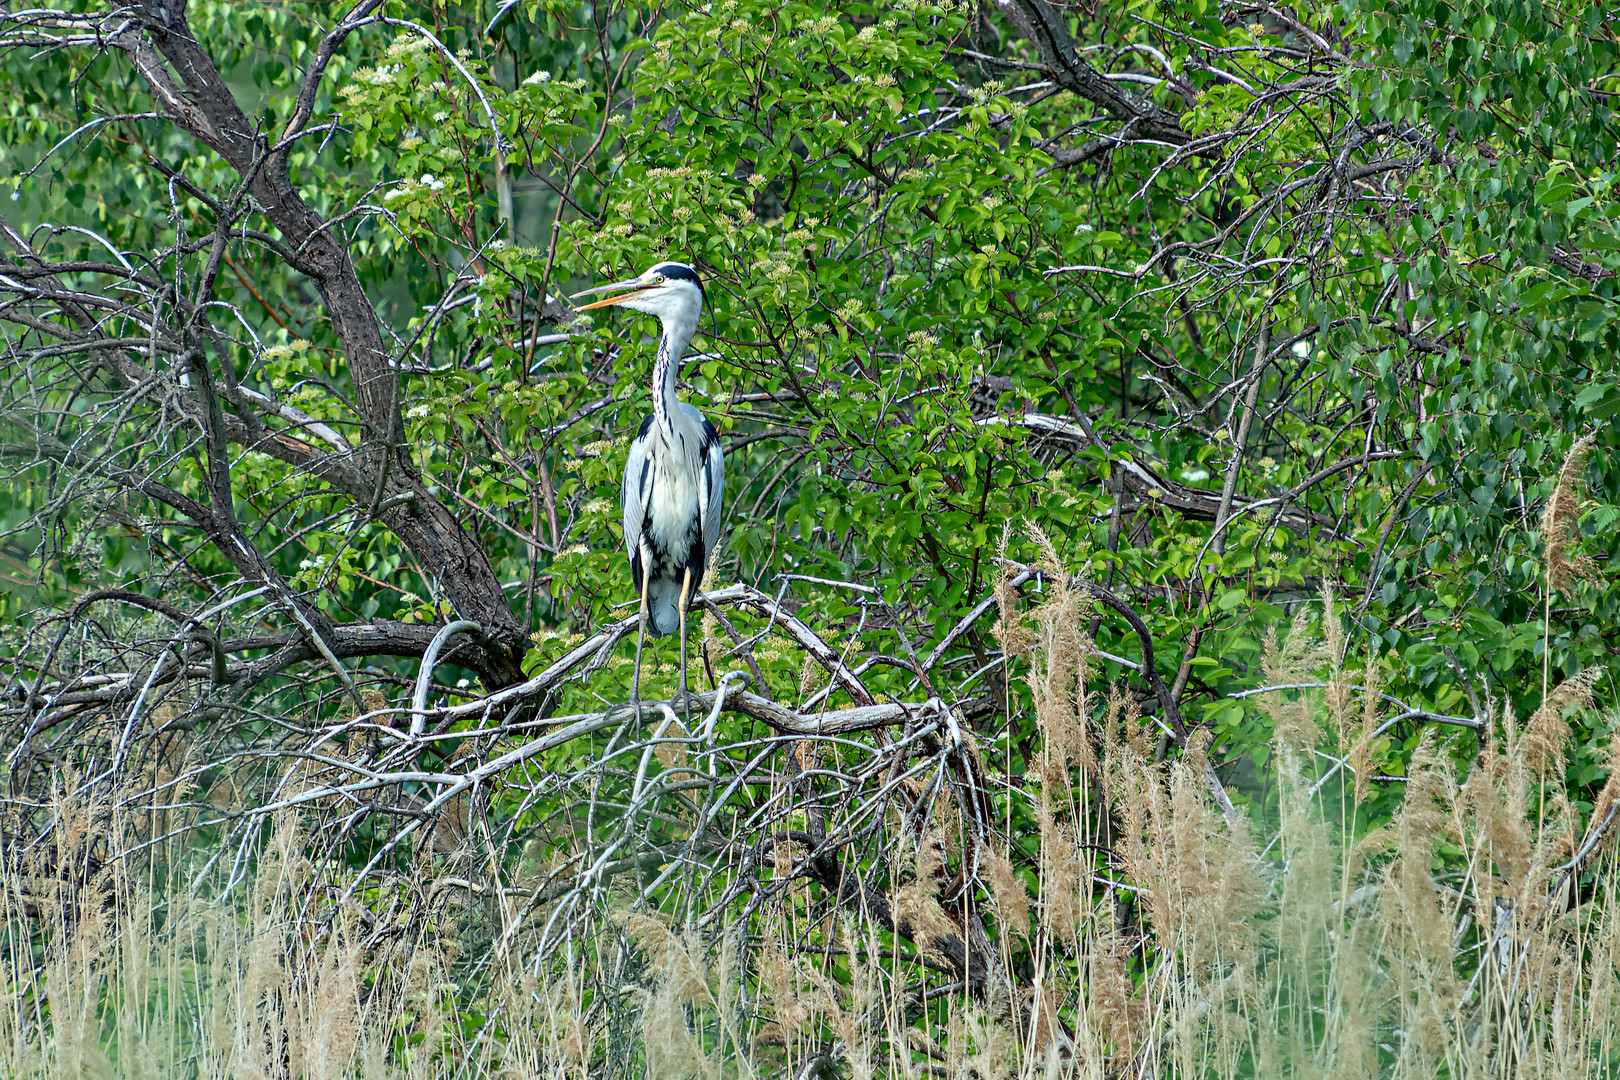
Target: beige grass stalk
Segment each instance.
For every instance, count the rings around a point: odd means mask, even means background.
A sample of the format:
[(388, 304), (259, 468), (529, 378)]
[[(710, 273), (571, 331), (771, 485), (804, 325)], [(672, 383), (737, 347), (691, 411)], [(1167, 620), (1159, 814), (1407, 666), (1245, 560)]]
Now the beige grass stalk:
[(1577, 581), (1589, 579), (1593, 573), (1594, 563), (1590, 557), (1574, 552), (1574, 546), (1581, 505), (1586, 492), (1584, 473), (1586, 455), (1595, 443), (1595, 436), (1589, 435), (1576, 440), (1562, 463), (1552, 492), (1544, 509), (1542, 521), (1543, 561), (1545, 579), (1542, 699), (1546, 700), (1550, 679), (1550, 607), (1553, 592), (1565, 592)]
[[(0, 901), (0, 1075), (19, 1080), (302, 1078), (470, 1080), (628, 1076), (743, 1079), (796, 1075), (829, 1047), (844, 1078), (1126, 1079), (1533, 1077), (1593, 1080), (1615, 1073), (1620, 986), (1613, 835), (1595, 833), (1620, 797), (1620, 769), (1599, 794), (1584, 834), (1563, 770), (1570, 713), (1599, 705), (1595, 674), (1552, 687), (1522, 732), (1506, 708), (1466, 763), (1446, 730), (1426, 730), (1408, 771), (1400, 814), (1359, 841), (1353, 838), (1382, 748), (1368, 744), (1381, 707), (1350, 684), (1380, 687), (1377, 657), (1352, 671), (1327, 597), (1319, 641), (1307, 615), (1265, 646), (1265, 675), (1282, 682), (1328, 681), (1326, 692), (1269, 696), (1280, 813), (1274, 836), (1230, 829), (1204, 785), (1204, 733), (1181, 755), (1154, 761), (1156, 735), (1127, 691), (1088, 683), (1087, 607), (1055, 581), (1026, 614), (1009, 590), (998, 629), (1035, 701), (1029, 775), (983, 766), (1035, 835), (978, 835), (952, 790), (914, 778), (891, 788), (901, 808), (872, 817), (883, 865), (874, 882), (926, 938), (964, 929), (1000, 943), (1007, 969), (1023, 972), (1007, 996), (974, 1000), (942, 957), (852, 913), (791, 872), (808, 848), (779, 843), (780, 865), (749, 863), (749, 899), (717, 910), (699, 931), (666, 915), (629, 914), (623, 889), (544, 946), (519, 920), (542, 863), (566, 864), (570, 850), (497, 851), (498, 829), (477, 834), (488, 882), (514, 866), (515, 901), (490, 887), (469, 904), (410, 908), (409, 888), (432, 894), (445, 863), (425, 854), (362, 911), (337, 908), (334, 884), (308, 861), (324, 804), (278, 817), (252, 852), (251, 874), (223, 894), (231, 860), (201, 874), (202, 853), (178, 840), (80, 881), (92, 851), (124, 848), (120, 830), (151, 836), (151, 818), (117, 822), (106, 807), (58, 798), (59, 873), (37, 848), (6, 877)], [(1356, 795), (1337, 808), (1310, 797), (1314, 761), (1326, 748), (1357, 772)], [(456, 952), (483, 918), (502, 939), (488, 958)], [(974, 901), (940, 910), (941, 885), (955, 881)], [(681, 895), (665, 908), (701, 912), (712, 897)], [(754, 838), (701, 857), (739, 862)], [(1578, 849), (1577, 890), (1559, 888)], [(494, 1022), (471, 1035), (475, 1014)]]

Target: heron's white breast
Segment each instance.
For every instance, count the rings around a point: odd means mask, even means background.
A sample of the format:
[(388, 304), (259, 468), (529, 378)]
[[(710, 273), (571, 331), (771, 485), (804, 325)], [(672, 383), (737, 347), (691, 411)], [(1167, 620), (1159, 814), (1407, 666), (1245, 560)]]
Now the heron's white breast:
[(702, 430), (683, 432), (677, 423), (677, 434), (672, 435), (655, 425), (649, 432), (650, 439), (664, 444), (652, 448), (652, 489), (645, 528), (656, 547), (666, 551), (676, 565), (684, 565), (689, 549), (689, 540), (696, 530), (703, 460), (700, 450)]

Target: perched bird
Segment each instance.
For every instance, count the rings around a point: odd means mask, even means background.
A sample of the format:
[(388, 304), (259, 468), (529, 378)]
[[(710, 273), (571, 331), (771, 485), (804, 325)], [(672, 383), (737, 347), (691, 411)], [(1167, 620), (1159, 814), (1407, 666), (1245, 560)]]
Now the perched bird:
[(724, 458), (716, 429), (696, 407), (676, 400), (675, 375), (699, 321), (705, 298), (702, 281), (690, 265), (667, 262), (655, 265), (636, 278), (580, 292), (576, 297), (608, 292), (620, 294), (582, 306), (580, 311), (615, 305), (658, 316), (662, 327), (652, 379), (653, 414), (644, 419), (629, 451), (622, 488), (623, 531), (633, 579), (641, 598), (632, 701), (639, 700), (639, 673), (645, 633), (650, 628), (655, 637), (680, 631), (680, 689), (686, 690), (686, 613), (719, 538)]

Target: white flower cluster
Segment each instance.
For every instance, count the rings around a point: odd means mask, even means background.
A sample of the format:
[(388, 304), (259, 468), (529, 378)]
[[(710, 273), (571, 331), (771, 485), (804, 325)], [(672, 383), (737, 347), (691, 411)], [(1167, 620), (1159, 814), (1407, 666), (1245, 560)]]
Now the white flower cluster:
[(443, 192), (447, 183), (431, 174), (423, 174), (417, 181), (407, 181), (384, 195), (384, 201), (388, 201), (423, 191)]
[(400, 59), (415, 54), (426, 52), (430, 44), (424, 39), (413, 36), (405, 36), (395, 40), (388, 48), (386, 52), (387, 57), (391, 59)]
[(285, 359), (304, 352), (310, 348), (310, 343), (306, 340), (299, 338), (291, 340), (287, 343), (269, 347), (264, 350), (264, 358), (270, 360)]
[(762, 276), (771, 281), (779, 281), (789, 275), (792, 271), (792, 265), (785, 261), (779, 261), (767, 259), (757, 264), (756, 269)]
[(672, 168), (659, 167), (648, 170), (646, 176), (647, 180), (691, 178), (700, 180), (714, 175), (709, 170), (696, 169), (687, 165), (683, 165)]
[(355, 77), (357, 81), (379, 86), (392, 84), (393, 76), (400, 71), (400, 65), (384, 65), (374, 69), (363, 68), (356, 72)]

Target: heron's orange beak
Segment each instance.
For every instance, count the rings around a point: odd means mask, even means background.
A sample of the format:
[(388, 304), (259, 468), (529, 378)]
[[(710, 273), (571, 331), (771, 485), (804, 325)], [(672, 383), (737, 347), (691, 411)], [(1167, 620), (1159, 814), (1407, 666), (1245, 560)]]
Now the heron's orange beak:
[(575, 310), (582, 311), (619, 304), (655, 286), (639, 278), (593, 288), (574, 294), (570, 299), (606, 292), (622, 290), (630, 290), (620, 295), (607, 298), (582, 306)]

